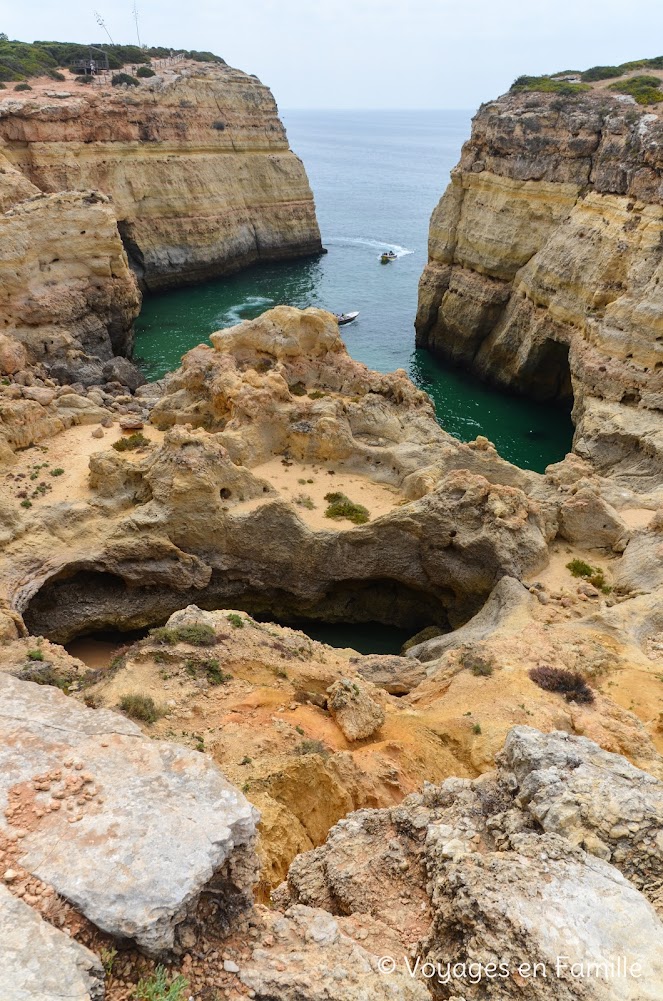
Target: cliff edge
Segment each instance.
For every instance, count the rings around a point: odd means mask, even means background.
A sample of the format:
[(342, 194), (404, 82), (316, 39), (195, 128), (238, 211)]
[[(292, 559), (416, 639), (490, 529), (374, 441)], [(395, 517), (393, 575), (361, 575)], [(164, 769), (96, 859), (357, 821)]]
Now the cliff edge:
[(420, 281), (416, 344), (469, 369), (489, 381), (540, 400), (573, 404), (576, 429), (575, 449), (605, 471), (616, 468), (632, 482), (661, 468), (663, 385), (663, 173), (661, 105), (641, 106), (633, 97), (600, 84), (560, 86), (559, 92), (517, 89), (480, 108), (449, 185), (430, 221), (429, 260)]
[(52, 79), (34, 79), (28, 92), (0, 91), (0, 329), (12, 346), (9, 366), (0, 359), (2, 374), (10, 374), (27, 364), (42, 363), (57, 381), (95, 385), (114, 379), (125, 385), (141, 381), (126, 363), (118, 368), (114, 355), (131, 356), (134, 320), (140, 308), (140, 289), (152, 290), (218, 277), (254, 263), (312, 255), (322, 250), (312, 193), (301, 160), (291, 151), (271, 93), (258, 79), (220, 63), (206, 64), (180, 58), (133, 86), (71, 83), (68, 89), (53, 90)]

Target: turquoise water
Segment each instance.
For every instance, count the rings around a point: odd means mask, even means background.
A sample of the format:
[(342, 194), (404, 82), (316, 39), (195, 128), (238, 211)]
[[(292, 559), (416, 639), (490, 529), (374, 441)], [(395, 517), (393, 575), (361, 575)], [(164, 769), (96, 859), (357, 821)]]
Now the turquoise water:
[[(149, 377), (156, 378), (178, 365), (181, 355), (216, 330), (258, 315), (275, 304), (286, 303), (303, 308), (314, 304), (337, 312), (360, 310), (359, 319), (341, 330), (351, 356), (380, 371), (402, 368), (434, 399), (439, 423), (458, 439), (469, 440), (482, 433), (495, 443), (501, 455), (519, 465), (538, 470), (563, 457), (570, 447), (573, 429), (569, 417), (558, 410), (502, 394), (414, 349), (414, 328), (418, 280), (427, 258), (427, 233), (430, 214), (445, 187), (470, 127), (470, 111), (386, 112), (283, 111), (291, 145), (305, 163), (315, 196), (326, 255), (316, 259), (253, 268), (231, 277), (146, 298), (137, 326), (136, 357)], [(399, 254), (396, 262), (380, 265), (379, 251), (389, 248)]]

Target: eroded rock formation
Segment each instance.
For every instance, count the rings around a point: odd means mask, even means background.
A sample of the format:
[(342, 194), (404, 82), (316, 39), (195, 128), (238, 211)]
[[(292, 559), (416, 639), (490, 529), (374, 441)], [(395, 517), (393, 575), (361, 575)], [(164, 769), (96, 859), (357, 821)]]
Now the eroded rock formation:
[(635, 485), (646, 474), (661, 475), (663, 360), (660, 277), (663, 270), (661, 189), (663, 120), (658, 112), (639, 107), (633, 100), (602, 89), (580, 94), (510, 93), (481, 107), (450, 183), (430, 222), (429, 262), (421, 278), (417, 322), (417, 343), (501, 386), (543, 400), (574, 401), (577, 450), (603, 471), (610, 470)]

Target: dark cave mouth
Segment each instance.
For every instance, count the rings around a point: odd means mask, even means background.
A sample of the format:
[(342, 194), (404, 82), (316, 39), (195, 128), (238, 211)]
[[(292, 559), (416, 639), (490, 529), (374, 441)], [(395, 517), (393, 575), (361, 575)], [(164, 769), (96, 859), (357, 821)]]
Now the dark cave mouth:
[(102, 666), (110, 661), (119, 648), (146, 636), (150, 629), (164, 624), (172, 613), (192, 603), (207, 611), (234, 609), (246, 612), (260, 622), (270, 622), (300, 630), (314, 639), (332, 646), (352, 648), (363, 654), (399, 654), (404, 643), (423, 628), (434, 626), (445, 632), (450, 629), (444, 606), (438, 598), (393, 579), (350, 580), (337, 582), (314, 600), (307, 600), (275, 587), (251, 591), (219, 574), (214, 575), (209, 585), (201, 590), (178, 590), (152, 586), (129, 586), (119, 575), (97, 570), (77, 570), (68, 574), (63, 572), (47, 581), (32, 598), (22, 614), (29, 632), (65, 645), (70, 652), (92, 666)]

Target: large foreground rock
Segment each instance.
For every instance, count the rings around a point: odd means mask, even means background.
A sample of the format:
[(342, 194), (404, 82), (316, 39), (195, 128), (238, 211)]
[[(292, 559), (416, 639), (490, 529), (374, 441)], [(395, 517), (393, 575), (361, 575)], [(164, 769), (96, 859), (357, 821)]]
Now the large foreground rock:
[(151, 741), (131, 722), (113, 712), (87, 709), (56, 690), (0, 675), (0, 810), (4, 810), (1, 832), (17, 840), (17, 862), (70, 901), (99, 928), (115, 936), (136, 940), (146, 951), (157, 953), (173, 945), (175, 928), (212, 878), (219, 893), (237, 898), (250, 889), (253, 878), (252, 850), (258, 813), (205, 756), (171, 743)]
[[(450, 778), (440, 786), (429, 785), (391, 809), (357, 811), (334, 826), (324, 845), (295, 859), (286, 882), (274, 893), (274, 903), (320, 907), (347, 920), (365, 914), (387, 927), (384, 952), (394, 957), (397, 972), (406, 971), (404, 956), (417, 956), (423, 981), (435, 999), (471, 1001), (525, 998), (529, 1001), (656, 1001), (663, 996), (663, 923), (637, 884), (642, 882), (637, 862), (623, 865), (624, 874), (608, 862), (579, 847), (577, 831), (583, 817), (597, 818), (600, 801), (612, 826), (630, 826), (635, 853), (642, 833), (647, 857), (655, 840), (655, 816), (638, 817), (638, 810), (657, 814), (656, 793), (661, 784), (616, 755), (603, 753), (592, 741), (518, 727), (512, 731), (496, 772), (473, 781)], [(538, 810), (534, 811), (522, 790), (535, 778)], [(541, 819), (556, 816), (558, 833), (542, 832)], [(573, 794), (561, 801), (560, 785), (568, 782)], [(577, 819), (564, 829), (562, 817)], [(647, 870), (655, 882), (653, 865)]]
[[(429, 939), (428, 960), (442, 965), (473, 962), (485, 968), (496, 961), (505, 963), (510, 975), (496, 980), (483, 976), (480, 983), (471, 983), (467, 974), (455, 980), (454, 989), (469, 1001), (482, 1001), (486, 997), (553, 1001), (659, 1001), (663, 987), (663, 928), (653, 908), (633, 886), (609, 865), (587, 855), (558, 836), (520, 835), (514, 839), (514, 852), (470, 853), (441, 866), (433, 895), (435, 916)], [(625, 960), (627, 975), (614, 972)]]
[(508, 736), (499, 763), (517, 794), (519, 805), (530, 813), (545, 831), (559, 834), (619, 868), (632, 882), (646, 893), (647, 889), (660, 894), (663, 883), (663, 783), (632, 765), (622, 757), (605, 751), (589, 740), (560, 733), (542, 734), (530, 727), (515, 727)]
[(0, 995), (3, 1001), (92, 1001), (102, 1001), (104, 994), (104, 973), (99, 959), (90, 951), (42, 919), (39, 914), (12, 894), (0, 883)]

